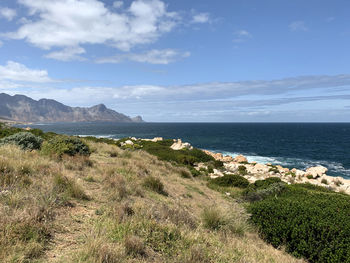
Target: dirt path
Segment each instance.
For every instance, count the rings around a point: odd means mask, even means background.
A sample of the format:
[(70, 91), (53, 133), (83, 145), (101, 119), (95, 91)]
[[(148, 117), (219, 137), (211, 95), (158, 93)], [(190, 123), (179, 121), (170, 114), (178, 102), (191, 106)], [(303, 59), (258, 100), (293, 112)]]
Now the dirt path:
[(103, 202), (100, 194), (101, 192), (99, 183), (82, 182), (81, 180), (80, 184), (83, 188), (86, 194), (93, 199), (87, 201), (77, 200), (73, 201), (74, 207), (65, 207), (57, 211), (57, 214), (54, 223), (54, 232), (50, 247), (45, 256), (44, 262), (69, 262), (73, 255), (83, 246), (86, 241), (86, 237), (93, 225), (93, 221), (97, 218), (96, 211)]

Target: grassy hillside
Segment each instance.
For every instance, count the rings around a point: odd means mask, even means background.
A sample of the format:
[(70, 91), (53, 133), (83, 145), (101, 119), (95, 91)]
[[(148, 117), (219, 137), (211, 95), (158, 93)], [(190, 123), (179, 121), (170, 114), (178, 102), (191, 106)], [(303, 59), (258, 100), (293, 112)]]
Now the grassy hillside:
[[(9, 144), (1, 144), (0, 152), (0, 262), (103, 262), (107, 263), (120, 262), (290, 262), (301, 262), (281, 250), (277, 250), (260, 239), (255, 229), (248, 221), (249, 217), (243, 206), (233, 198), (207, 187), (206, 177), (192, 177), (187, 167), (163, 161), (142, 150), (124, 150), (118, 147), (112, 142), (84, 141), (88, 146), (88, 150), (73, 140), (43, 136), (44, 140), (43, 147), (47, 150), (22, 150), (21, 145)], [(232, 192), (242, 193), (238, 188), (229, 187)]]

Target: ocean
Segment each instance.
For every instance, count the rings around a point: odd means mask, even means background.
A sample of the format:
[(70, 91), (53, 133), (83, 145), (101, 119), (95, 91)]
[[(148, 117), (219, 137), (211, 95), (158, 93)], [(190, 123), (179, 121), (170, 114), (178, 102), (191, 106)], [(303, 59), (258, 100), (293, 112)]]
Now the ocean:
[(285, 167), (303, 169), (321, 164), (329, 169), (328, 176), (339, 176), (350, 179), (350, 123), (130, 123), (57, 123), (55, 124), (44, 124), (30, 125), (30, 127), (58, 133), (73, 135), (105, 137), (118, 139), (125, 137), (150, 138), (157, 137), (172, 138), (180, 138), (196, 147), (234, 156), (241, 154), (245, 155), (249, 161), (255, 161), (261, 163), (279, 164)]

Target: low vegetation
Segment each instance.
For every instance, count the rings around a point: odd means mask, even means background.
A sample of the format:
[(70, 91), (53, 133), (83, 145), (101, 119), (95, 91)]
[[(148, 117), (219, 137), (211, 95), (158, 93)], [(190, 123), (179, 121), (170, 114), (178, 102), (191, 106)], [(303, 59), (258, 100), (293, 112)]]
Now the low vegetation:
[(239, 175), (235, 174), (228, 174), (221, 177), (219, 177), (212, 180), (210, 180), (209, 184), (216, 185), (224, 187), (232, 187), (245, 188), (249, 186), (249, 181), (245, 178)]
[(41, 151), (43, 154), (60, 157), (60, 158), (64, 155), (73, 156), (78, 155), (87, 156), (91, 154), (89, 147), (80, 139), (79, 138), (61, 135), (57, 135), (43, 143)]
[(0, 145), (11, 144), (18, 145), (21, 149), (26, 150), (37, 150), (41, 148), (41, 143), (42, 145), (43, 140), (42, 138), (31, 133), (25, 132), (21, 132), (6, 137), (0, 140)]
[[(220, 193), (208, 188), (204, 179), (190, 176), (188, 169), (182, 165), (166, 162), (144, 151), (133, 151), (120, 149), (112, 143), (94, 141), (90, 139), (77, 139), (73, 137), (58, 137), (45, 135), (40, 136), (44, 141), (40, 149), (27, 151), (12, 143), (0, 145), (0, 262), (69, 262), (111, 263), (116, 262), (209, 262), (302, 262), (264, 242), (250, 225), (248, 215), (243, 207)], [(65, 142), (70, 146), (71, 141), (74, 147), (65, 147)]]
[(252, 214), (252, 222), (257, 225), (262, 236), (266, 240), (275, 247), (286, 247), (286, 250), (297, 257), (302, 257), (306, 259), (310, 262), (350, 262), (350, 223), (349, 219), (350, 209), (350, 197), (345, 195), (329, 191), (310, 185), (290, 185), (284, 187), (282, 191), (276, 192), (266, 195), (262, 201), (252, 203), (249, 210)]
[[(213, 179), (203, 176), (223, 165), (197, 150), (173, 151), (169, 149), (172, 141), (158, 142), (135, 142), (136, 148), (120, 148), (115, 141), (47, 134), (40, 131), (29, 131), (3, 126), (0, 130), (1, 139), (0, 148), (0, 262), (175, 262), (304, 262), (350, 262), (350, 196), (309, 184), (289, 185), (274, 177), (250, 183), (242, 176), (248, 172), (241, 167), (237, 173)], [(209, 168), (197, 171), (192, 167), (195, 162), (205, 162)]]

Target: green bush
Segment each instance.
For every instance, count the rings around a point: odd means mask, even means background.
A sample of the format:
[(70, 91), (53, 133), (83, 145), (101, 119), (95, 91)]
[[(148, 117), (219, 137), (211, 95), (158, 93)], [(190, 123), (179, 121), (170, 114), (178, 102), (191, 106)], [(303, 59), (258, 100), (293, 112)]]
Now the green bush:
[(55, 155), (61, 157), (66, 154), (67, 155), (71, 156), (80, 155), (87, 156), (91, 154), (89, 147), (81, 140), (79, 138), (59, 135), (49, 140), (44, 142), (42, 146), (42, 152), (47, 155)]
[(168, 195), (166, 191), (164, 190), (164, 186), (160, 179), (156, 178), (152, 176), (149, 176), (145, 178), (143, 183), (144, 187), (145, 187), (155, 192), (166, 196)]
[(30, 133), (26, 132), (20, 132), (4, 138), (0, 140), (0, 145), (3, 144), (13, 144), (17, 145), (22, 148), (20, 149), (27, 150), (35, 150), (40, 149), (43, 139)]
[(23, 129), (12, 127), (10, 127), (2, 123), (0, 123), (0, 138), (2, 138), (21, 132), (23, 132)]
[[(193, 150), (186, 149), (180, 150), (173, 150), (169, 147), (173, 144), (173, 140), (164, 140), (157, 142), (143, 141), (137, 142), (143, 150), (151, 154), (157, 156), (161, 160), (169, 161), (174, 162), (181, 165), (192, 166), (196, 163), (203, 162), (215, 162), (214, 158), (204, 153), (202, 150), (194, 148)], [(215, 164), (218, 166), (221, 164), (217, 163)], [(118, 143), (123, 142), (121, 139)]]
[(191, 173), (193, 177), (197, 177), (202, 175), (201, 171), (196, 170), (194, 167), (188, 167), (188, 168)]
[(240, 175), (247, 175), (247, 170), (245, 166), (241, 165), (238, 167), (238, 171)]
[(276, 177), (270, 177), (264, 180), (258, 180), (251, 184), (249, 186), (247, 189), (245, 189), (244, 193), (247, 194), (251, 192), (256, 192), (254, 191), (265, 189), (272, 185), (273, 184), (282, 182), (280, 178)]
[(260, 201), (271, 195), (272, 195), (276, 196), (280, 194), (284, 191), (286, 190), (286, 185), (284, 182), (280, 182), (278, 183), (274, 183), (266, 187), (258, 189), (255, 191), (249, 191), (244, 193), (244, 199), (251, 202), (258, 201)]
[(250, 203), (249, 211), (252, 215), (251, 220), (258, 228), (263, 238), (275, 247), (285, 247), (287, 251), (297, 257), (303, 257), (310, 262), (350, 262), (350, 196), (324, 190), (320, 191), (318, 188), (311, 185), (288, 185), (285, 190), (280, 193), (278, 197), (271, 195), (259, 202)]
[(220, 177), (213, 179), (209, 182), (209, 184), (213, 184), (225, 187), (230, 186), (230, 187), (234, 187), (245, 188), (249, 186), (249, 181), (245, 178), (239, 175), (233, 174), (229, 174), (231, 175), (225, 175), (222, 177)]

